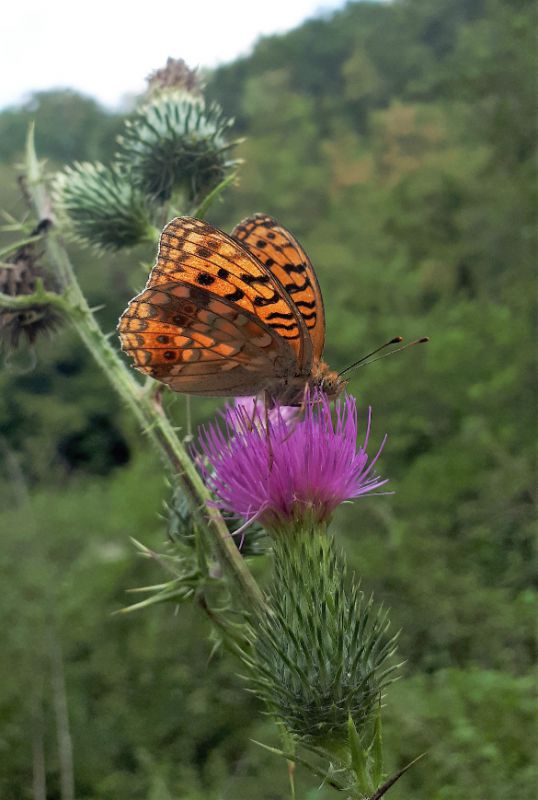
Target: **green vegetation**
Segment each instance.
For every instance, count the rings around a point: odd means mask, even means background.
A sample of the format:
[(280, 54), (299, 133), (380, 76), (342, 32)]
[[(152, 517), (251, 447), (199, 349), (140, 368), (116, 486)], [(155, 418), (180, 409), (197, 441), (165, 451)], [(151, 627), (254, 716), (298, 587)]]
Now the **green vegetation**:
[[(389, 432), (381, 467), (396, 495), (363, 499), (341, 511), (335, 525), (364, 587), (389, 606), (406, 665), (403, 678), (388, 691), (383, 732), (391, 772), (428, 751), (391, 793), (394, 800), (533, 799), (538, 773), (531, 763), (536, 748), (531, 673), (535, 656), (533, 460), (535, 376), (530, 321), (534, 303), (531, 287), (535, 255), (535, 9), (532, 3), (491, 0), (408, 0), (393, 4), (353, 3), (335, 16), (313, 20), (287, 35), (262, 39), (253, 54), (208, 76), (208, 95), (236, 118), (235, 133), (242, 137), (240, 182), (207, 217), (226, 230), (255, 210), (271, 213), (298, 236), (315, 264), (324, 293), (328, 324), (326, 360), (339, 369), (394, 335), (431, 337), (430, 344), (353, 374), (350, 386), (363, 408), (374, 407), (373, 441)], [(0, 377), (1, 551), (3, 658), (0, 664), (0, 793), (3, 800), (33, 799), (32, 778), (43, 740), (49, 798), (59, 798), (62, 771), (56, 739), (59, 700), (65, 679), (78, 800), (286, 799), (288, 779), (279, 760), (249, 741), (279, 742), (257, 703), (244, 691), (237, 662), (220, 652), (210, 660), (209, 628), (196, 608), (161, 606), (128, 616), (110, 614), (130, 602), (125, 589), (161, 581), (160, 568), (136, 558), (128, 536), (158, 549), (166, 532), (158, 513), (171, 494), (153, 451), (71, 330), (62, 329), (29, 351), (7, 357)], [(94, 159), (109, 163), (122, 120), (72, 92), (37, 94), (27, 107), (0, 112), (0, 205), (16, 217), (24, 213), (11, 164), (20, 159), (29, 120), (35, 118), (38, 152), (54, 165)], [(127, 300), (142, 286), (154, 251), (150, 243), (111, 256), (72, 246), (81, 282), (106, 331), (112, 331)], [(326, 786), (315, 793), (299, 768), (298, 800), (323, 800), (334, 795)], [(206, 419), (220, 404), (194, 401), (194, 421)], [(185, 400), (168, 398), (178, 422), (184, 420)], [(267, 565), (259, 558), (252, 566), (260, 576)]]

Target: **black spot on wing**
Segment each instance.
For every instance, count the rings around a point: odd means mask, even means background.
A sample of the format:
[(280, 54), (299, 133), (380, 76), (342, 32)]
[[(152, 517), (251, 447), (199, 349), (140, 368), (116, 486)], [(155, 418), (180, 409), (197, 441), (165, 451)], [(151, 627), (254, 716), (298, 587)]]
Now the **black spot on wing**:
[(278, 318), (285, 319), (293, 319), (294, 315), (290, 312), (290, 313), (271, 312), (267, 317), (267, 320), (270, 320)]
[(232, 292), (230, 292), (224, 295), (225, 298), (234, 302), (236, 302), (240, 300), (244, 297), (244, 293), (241, 289), (237, 288)]
[[(316, 301), (314, 300), (310, 301), (298, 300), (296, 303), (297, 307), (301, 308), (314, 309), (316, 306)], [(305, 316), (304, 313), (303, 316)]]
[(284, 330), (296, 330), (296, 326), (297, 327), (295, 323), (291, 323), (289, 324), (272, 322), (268, 324), (274, 329), (279, 331)]
[(303, 284), (299, 285), (292, 282), (285, 285), (284, 287), (290, 295), (296, 293), (305, 291), (309, 287), (311, 287), (311, 282), (307, 276)]
[(241, 280), (249, 285), (252, 285), (256, 283), (265, 284), (269, 283), (271, 280), (271, 275), (253, 275), (242, 273), (240, 276)]
[(253, 301), (254, 305), (259, 307), (271, 305), (279, 300), (279, 294), (275, 291), (271, 297), (267, 298), (260, 296), (255, 297)]
[(300, 274), (304, 273), (306, 269), (306, 265), (303, 263), (296, 264), (290, 263), (286, 263), (282, 265), (282, 269), (289, 275), (294, 273), (296, 274)]
[(203, 286), (208, 286), (212, 285), (215, 281), (215, 277), (206, 272), (200, 271), (196, 278), (197, 283)]

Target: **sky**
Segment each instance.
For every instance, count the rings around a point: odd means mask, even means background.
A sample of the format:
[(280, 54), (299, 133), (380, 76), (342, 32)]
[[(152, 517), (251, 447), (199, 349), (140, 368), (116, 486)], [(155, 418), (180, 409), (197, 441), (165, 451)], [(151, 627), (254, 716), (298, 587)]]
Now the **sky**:
[(62, 87), (69, 87), (94, 97), (109, 107), (115, 107), (127, 97), (144, 89), (144, 79), (151, 71), (164, 65), (168, 56), (184, 59), (189, 66), (212, 66), (234, 60), (238, 56), (248, 53), (260, 36), (289, 30), (307, 18), (344, 6), (345, 0), (218, 0), (149, 0), (129, 3), (118, 0), (17, 0), (7, 0), (2, 11), (0, 61), (0, 108), (22, 102), (31, 91)]

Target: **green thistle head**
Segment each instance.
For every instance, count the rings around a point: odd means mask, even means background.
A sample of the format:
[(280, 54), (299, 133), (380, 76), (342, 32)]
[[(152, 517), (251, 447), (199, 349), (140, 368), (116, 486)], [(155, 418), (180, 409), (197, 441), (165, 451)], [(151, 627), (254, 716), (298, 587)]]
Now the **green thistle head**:
[(123, 170), (117, 167), (108, 167), (99, 163), (75, 163), (74, 167), (68, 167), (56, 176), (54, 193), (57, 209), (66, 219), (74, 238), (82, 243), (91, 245), (102, 250), (115, 250), (133, 246), (147, 240), (153, 240), (153, 231), (147, 205), (141, 193), (134, 187)]
[(395, 650), (396, 636), (387, 637), (387, 613), (374, 608), (372, 599), (366, 600), (356, 584), (346, 585), (344, 559), (335, 551), (332, 538), (318, 528), (312, 527), (312, 531), (292, 533), (275, 541), (275, 574), (269, 600), (270, 610), (253, 632), (253, 656), (247, 656), (252, 687), (287, 730), (302, 742), (342, 756), (348, 749), (350, 717), (362, 737), (371, 739), (380, 698), (396, 667), (386, 664)]
[(117, 159), (129, 173), (132, 183), (146, 196), (160, 203), (167, 202), (175, 192), (183, 192), (188, 202), (196, 202), (222, 181), (238, 162), (230, 159), (229, 151), (236, 143), (227, 141), (226, 135), (231, 124), (223, 115), (219, 106), (215, 104), (207, 105), (203, 98), (184, 91), (160, 91), (145, 104), (126, 125), (124, 134), (118, 138), (120, 149)]

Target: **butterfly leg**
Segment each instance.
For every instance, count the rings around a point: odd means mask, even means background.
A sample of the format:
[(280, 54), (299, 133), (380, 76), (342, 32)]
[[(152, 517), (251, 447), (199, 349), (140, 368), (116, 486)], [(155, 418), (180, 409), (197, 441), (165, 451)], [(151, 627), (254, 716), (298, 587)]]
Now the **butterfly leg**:
[(308, 383), (305, 383), (301, 404), (299, 409), (299, 413), (301, 420), (304, 415), (307, 403), (310, 399), (310, 388)]
[(256, 395), (253, 399), (252, 415), (249, 421), (249, 425), (248, 427), (250, 431), (254, 430), (256, 420), (256, 416), (259, 416), (258, 405), (258, 398)]
[(186, 428), (187, 433), (184, 438), (184, 442), (190, 442), (193, 440), (192, 429), (192, 421), (191, 398), (189, 395), (185, 395)]
[(271, 399), (269, 393), (266, 391), (264, 391), (264, 414), (265, 428), (267, 440), (268, 456), (268, 461), (269, 473), (272, 469), (274, 458), (270, 436), (269, 406)]
[(296, 426), (297, 422), (303, 419), (306, 406), (310, 396), (310, 391), (307, 383), (303, 392), (302, 401), (293, 407), (297, 409), (296, 413), (291, 420), (287, 421), (289, 431), (283, 441), (287, 441), (292, 434)]

